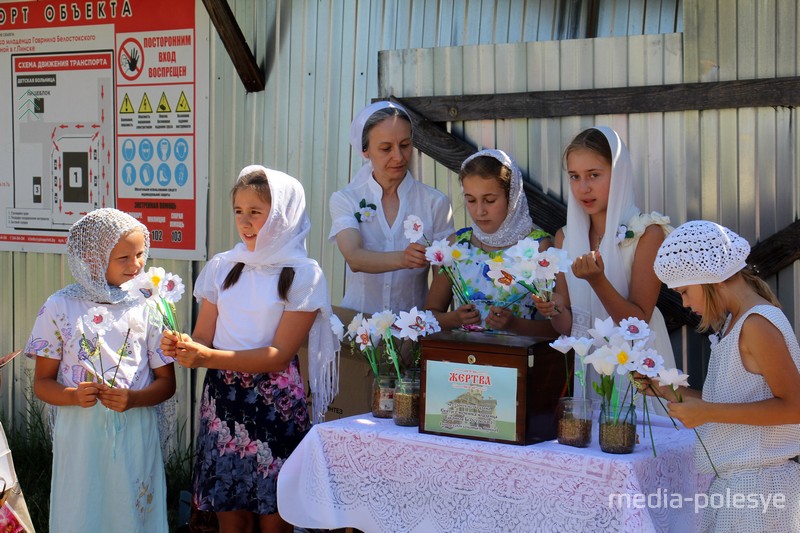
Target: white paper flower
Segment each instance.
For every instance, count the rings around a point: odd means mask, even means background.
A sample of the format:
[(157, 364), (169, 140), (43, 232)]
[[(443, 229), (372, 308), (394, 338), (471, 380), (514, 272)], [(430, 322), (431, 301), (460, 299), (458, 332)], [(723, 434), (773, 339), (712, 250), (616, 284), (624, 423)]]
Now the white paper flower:
[(364, 321), (363, 314), (361, 313), (357, 313), (347, 326), (346, 336), (350, 339), (354, 339), (358, 334), (358, 330), (362, 325)]
[(497, 256), (485, 262), (485, 263), (489, 268), (486, 274), (494, 283), (496, 287), (509, 291), (515, 284), (516, 280), (514, 274), (508, 270), (501, 256)]
[(673, 390), (677, 387), (689, 387), (688, 379), (690, 375), (682, 373), (678, 368), (672, 368), (668, 369), (663, 369), (655, 379), (663, 386), (671, 386)]
[(648, 324), (644, 321), (635, 317), (629, 317), (620, 321), (619, 329), (623, 337), (627, 340), (639, 340), (648, 338), (650, 334), (650, 330)]
[(132, 335), (143, 335), (146, 331), (146, 325), (137, 317), (129, 313), (128, 318), (128, 329)]
[(555, 248), (550, 248), (537, 255), (534, 259), (536, 267), (534, 277), (538, 279), (549, 280), (555, 279), (557, 273), (566, 271), (570, 263), (565, 251)]
[(132, 280), (125, 283), (121, 287), (134, 297), (141, 301), (147, 302), (151, 302), (153, 297), (158, 295), (157, 285), (154, 285), (152, 278), (145, 273), (143, 271)]
[(638, 359), (638, 364), (636, 371), (643, 375), (645, 375), (652, 378), (658, 375), (664, 368), (664, 358), (653, 349), (649, 349), (640, 353), (640, 357)]
[(185, 291), (185, 287), (181, 278), (177, 275), (170, 273), (166, 273), (161, 280), (158, 288), (160, 296), (164, 298), (168, 302), (175, 304), (180, 300)]
[(469, 257), (469, 248), (468, 244), (464, 243), (455, 243), (450, 246), (451, 256), (454, 262), (460, 262), (464, 260)]
[(424, 310), (425, 319), (428, 329), (427, 333), (430, 334), (435, 333), (441, 331), (441, 328), (438, 322), (433, 313), (429, 310)]
[(639, 352), (636, 352), (628, 342), (622, 342), (618, 344), (610, 346), (617, 363), (617, 374), (623, 374), (634, 371), (638, 368), (639, 358)]
[(331, 314), (330, 318), (329, 320), (332, 332), (337, 336), (339, 342), (341, 343), (344, 337), (345, 330), (344, 325), (336, 314)]
[(424, 231), (422, 219), (415, 215), (409, 215), (404, 221), (403, 225), (404, 227), (404, 235), (412, 243), (416, 242), (423, 237), (423, 231)]
[(539, 242), (529, 237), (526, 237), (504, 251), (503, 255), (512, 260), (533, 260), (539, 253)]
[(573, 349), (573, 344), (576, 339), (571, 336), (562, 335), (554, 341), (549, 344), (551, 347), (564, 354), (568, 352)]
[(113, 321), (113, 317), (106, 307), (102, 306), (95, 306), (88, 309), (86, 315), (83, 316), (83, 321), (87, 330), (92, 332), (100, 337), (111, 329)]
[(372, 331), (372, 327), (368, 321), (364, 321), (361, 326), (357, 329), (355, 340), (359, 346), (362, 351), (366, 350), (373, 347)]
[(578, 356), (585, 357), (588, 352), (588, 350), (593, 346), (593, 340), (585, 337), (581, 337), (574, 340), (572, 344), (573, 348)]
[(428, 327), (426, 321), (425, 313), (419, 311), (414, 306), (409, 312), (399, 311), (399, 317), (395, 323), (395, 327), (400, 329), (396, 336), (401, 339), (406, 338), (416, 342), (420, 336), (425, 336), (428, 332)]
[(612, 349), (609, 346), (605, 345), (598, 348), (591, 354), (587, 356), (584, 360), (586, 364), (591, 364), (595, 370), (597, 372), (601, 375), (608, 376), (613, 375), (617, 367), (616, 355)]
[(433, 241), (426, 249), (425, 257), (432, 265), (448, 267), (452, 266), (453, 262), (453, 257), (452, 250), (446, 239)]
[(375, 335), (381, 337), (386, 337), (387, 335), (391, 335), (391, 327), (395, 322), (397, 317), (389, 310), (374, 313), (368, 321)]
[(608, 340), (617, 332), (612, 318), (608, 317), (607, 319), (603, 320), (595, 317), (594, 328), (589, 328), (588, 332), (595, 341), (595, 344), (608, 342)]

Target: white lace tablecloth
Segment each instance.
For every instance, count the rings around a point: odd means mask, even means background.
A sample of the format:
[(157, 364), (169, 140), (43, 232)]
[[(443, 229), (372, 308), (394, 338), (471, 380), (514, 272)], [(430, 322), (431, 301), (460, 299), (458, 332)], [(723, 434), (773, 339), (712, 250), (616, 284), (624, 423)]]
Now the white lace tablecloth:
[[(638, 430), (640, 441), (632, 455), (606, 455), (598, 447), (596, 428), (591, 448), (581, 449), (561, 445), (554, 441), (525, 446), (519, 446), (417, 433), (417, 428), (397, 427), (391, 419), (377, 419), (367, 414), (316, 425), (282, 466), (277, 491), (279, 514), (287, 521), (299, 527), (327, 529), (353, 527), (366, 532), (622, 532), (692, 532), (697, 517), (691, 499), (677, 507), (677, 494), (686, 499), (705, 491), (709, 480), (695, 474), (692, 457), (695, 438), (693, 431), (662, 427), (653, 427), (658, 456), (653, 458), (652, 447), (640, 424)], [(609, 505), (611, 494), (641, 495), (641, 504)], [(650, 494), (650, 506), (643, 501)]]

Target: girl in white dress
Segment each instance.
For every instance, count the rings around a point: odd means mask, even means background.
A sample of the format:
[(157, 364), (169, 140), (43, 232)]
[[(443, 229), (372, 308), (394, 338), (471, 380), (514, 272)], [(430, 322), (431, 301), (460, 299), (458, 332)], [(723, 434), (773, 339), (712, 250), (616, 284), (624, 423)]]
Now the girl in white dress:
[(682, 402), (678, 401), (669, 387), (660, 387), (659, 394), (672, 401), (668, 405), (669, 414), (691, 428), (695, 427), (709, 454), (696, 445), (695, 462), (700, 473), (718, 472), (709, 489), (701, 526), (701, 532), (769, 532), (780, 533), (800, 531), (800, 465), (793, 460), (800, 452), (800, 346), (789, 322), (769, 286), (745, 267), (750, 244), (731, 230), (708, 221), (690, 221), (677, 228), (661, 245), (655, 261), (655, 272), (662, 281), (681, 295), (683, 304), (702, 316), (700, 331), (714, 330), (709, 366), (702, 392), (681, 388)]
[(155, 405), (170, 398), (175, 392), (175, 376), (171, 359), (165, 358), (159, 348), (161, 336), (161, 318), (154, 312), (119, 287), (134, 278), (144, 266), (150, 248), (147, 228), (129, 215), (115, 209), (105, 208), (92, 211), (73, 225), (68, 236), (68, 261), (71, 273), (77, 281), (49, 297), (40, 311), (25, 350), (26, 354), (36, 357), (34, 392), (44, 402), (58, 407), (54, 429), (53, 462), (49, 525), (52, 532), (102, 532), (106, 531), (167, 532), (166, 487)]
[[(569, 179), (567, 225), (556, 233), (555, 246), (566, 250), (573, 262), (570, 272), (558, 275), (554, 294), (551, 302), (537, 302), (537, 307), (544, 316), (552, 318), (552, 326), (561, 334), (584, 337), (597, 319), (611, 318), (617, 323), (628, 317), (635, 317), (648, 322), (650, 329), (655, 335), (655, 349), (663, 357), (665, 368), (675, 367), (675, 361), (664, 319), (656, 305), (661, 285), (653, 270), (653, 262), (658, 248), (670, 230), (668, 218), (657, 213), (642, 214), (634, 202), (634, 181), (630, 154), (617, 132), (607, 126), (597, 126), (579, 133), (565, 150), (565, 161)], [(589, 384), (600, 379), (592, 367), (586, 369), (586, 397), (599, 397)], [(616, 386), (624, 388), (627, 384), (625, 376), (618, 376)], [(649, 404), (656, 412), (664, 412), (656, 401)], [(581, 386), (576, 377), (575, 387)]]

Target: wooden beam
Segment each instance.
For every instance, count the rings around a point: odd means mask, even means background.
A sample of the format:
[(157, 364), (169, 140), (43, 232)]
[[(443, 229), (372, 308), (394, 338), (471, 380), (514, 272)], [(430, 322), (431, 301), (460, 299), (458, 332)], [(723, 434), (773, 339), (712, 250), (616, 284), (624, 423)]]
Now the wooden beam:
[[(408, 110), (414, 132), (413, 141), (415, 147), (452, 171), (458, 173), (462, 163), (465, 159), (477, 151), (475, 147), (454, 136), (418, 112), (406, 100), (390, 96), (389, 100), (399, 104)], [(550, 196), (528, 181), (524, 179), (524, 191), (526, 195), (530, 212), (535, 224), (552, 234), (566, 223), (566, 207), (561, 201)]]
[(403, 101), (429, 120), (435, 122), (524, 118), (548, 118), (568, 116), (662, 112), (750, 107), (800, 106), (800, 77), (766, 79), (614, 88), (495, 94), (404, 98)]
[(769, 237), (753, 246), (747, 261), (761, 278), (767, 278), (778, 273), (782, 269), (789, 266), (795, 261), (800, 259), (800, 220), (798, 220)]
[(231, 9), (226, 0), (202, 0), (211, 19), (233, 63), (245, 88), (249, 92), (259, 92), (265, 89), (265, 77), (248, 45)]

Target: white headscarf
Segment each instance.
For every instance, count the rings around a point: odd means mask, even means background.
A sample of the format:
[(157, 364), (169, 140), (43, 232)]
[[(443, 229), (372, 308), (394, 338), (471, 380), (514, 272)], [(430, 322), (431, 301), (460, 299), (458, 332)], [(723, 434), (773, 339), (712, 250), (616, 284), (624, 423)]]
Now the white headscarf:
[[(614, 287), (625, 299), (629, 296), (629, 281), (616, 237), (618, 227), (622, 224), (627, 224), (632, 217), (640, 212), (634, 203), (635, 199), (631, 159), (627, 148), (615, 130), (605, 126), (595, 126), (606, 138), (610, 146), (612, 158), (612, 170), (606, 215), (606, 224), (599, 249), (605, 266), (605, 275)], [(593, 327), (592, 318), (604, 319), (610, 316), (586, 280), (576, 278), (569, 269), (566, 275), (573, 318), (572, 335), (585, 335), (586, 329)], [(574, 196), (570, 186), (568, 204), (567, 221), (563, 246), (570, 258), (576, 258), (591, 251), (589, 240), (590, 219)]]
[[(372, 176), (373, 168), (372, 162), (364, 155), (362, 140), (364, 127), (369, 118), (379, 110), (388, 108), (397, 109), (408, 115), (407, 111), (401, 105), (388, 101), (378, 101), (367, 106), (358, 113), (351, 124), (350, 133), (350, 143), (354, 151), (364, 159), (364, 163), (351, 180), (350, 185), (358, 185), (366, 181)], [(410, 172), (407, 172), (406, 176), (410, 176)]]
[(68, 266), (77, 283), (72, 284), (59, 291), (60, 294), (91, 302), (116, 304), (126, 300), (135, 301), (127, 292), (115, 286), (109, 286), (106, 276), (111, 252), (123, 236), (133, 231), (140, 231), (144, 237), (144, 260), (146, 261), (150, 246), (149, 233), (146, 226), (128, 214), (113, 208), (102, 208), (90, 212), (73, 224), (70, 230), (67, 243)]
[[(220, 254), (222, 258), (233, 263), (241, 263), (255, 267), (310, 267), (315, 270), (317, 283), (307, 288), (310, 294), (304, 299), (304, 307), (298, 311), (319, 311), (311, 328), (308, 341), (309, 377), (312, 395), (312, 422), (317, 423), (321, 422), (330, 403), (338, 392), (338, 352), (340, 344), (330, 325), (331, 309), (327, 284), (322, 270), (316, 261), (308, 256), (304, 240), (310, 229), (310, 222), (305, 210), (305, 197), (303, 188), (298, 180), (282, 172), (266, 168), (260, 165), (249, 165), (241, 171), (237, 180), (256, 171), (262, 171), (267, 177), (271, 195), (271, 206), (269, 216), (257, 235), (255, 250), (250, 252), (244, 243), (239, 243), (230, 251)], [(300, 287), (291, 287), (295, 292)]]
[(522, 174), (516, 162), (504, 151), (495, 149), (484, 149), (473, 154), (464, 160), (461, 166), (462, 171), (469, 162), (478, 157), (485, 156), (494, 158), (511, 170), (511, 180), (509, 193), (507, 214), (499, 228), (494, 233), (484, 233), (476, 224), (473, 228), (473, 234), (483, 243), (490, 246), (500, 248), (512, 246), (530, 234), (534, 226), (530, 214), (526, 198), (523, 189)]

